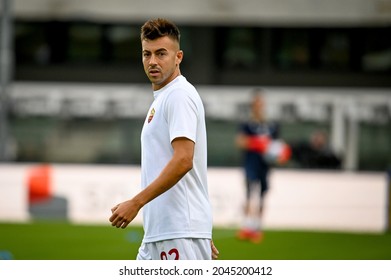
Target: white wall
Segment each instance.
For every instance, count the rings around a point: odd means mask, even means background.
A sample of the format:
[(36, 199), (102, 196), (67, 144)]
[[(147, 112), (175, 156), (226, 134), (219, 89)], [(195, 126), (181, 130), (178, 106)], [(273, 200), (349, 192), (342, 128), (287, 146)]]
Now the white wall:
[[(274, 170), (271, 176), (271, 189), (267, 199), (264, 221), (265, 228), (274, 229), (296, 229), (369, 232), (383, 232), (387, 226), (387, 181), (386, 174), (379, 173), (320, 172), (314, 171), (280, 170)], [(137, 166), (52, 165), (52, 196), (66, 198), (68, 202), (68, 220), (77, 223), (109, 223), (110, 209), (115, 204), (132, 196), (138, 191), (140, 173)], [(238, 168), (210, 168), (208, 176), (211, 201), (214, 211), (214, 222), (215, 226), (236, 227), (240, 225), (242, 217), (242, 209), (244, 198), (244, 188), (242, 174), (242, 170)], [(28, 204), (26, 184), (29, 172), (35, 165), (0, 165), (0, 221), (28, 221), (31, 217)], [(142, 218), (139, 214), (133, 223), (141, 224)]]
[(28, 209), (28, 190), (26, 186), (26, 174), (28, 170), (28, 167), (22, 166), (0, 165), (0, 220), (21, 221), (25, 221), (29, 218)]

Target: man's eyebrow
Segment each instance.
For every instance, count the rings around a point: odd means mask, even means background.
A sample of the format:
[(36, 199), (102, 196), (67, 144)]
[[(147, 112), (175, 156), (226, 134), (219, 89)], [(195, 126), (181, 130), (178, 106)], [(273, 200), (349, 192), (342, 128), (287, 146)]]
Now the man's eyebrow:
[[(167, 51), (167, 49), (165, 48), (161, 48), (156, 50), (153, 52), (158, 52)], [(147, 50), (143, 50), (143, 52), (147, 52), (150, 53), (153, 51)]]
[(167, 51), (167, 49), (165, 48), (161, 48), (159, 49), (158, 49), (154, 52), (158, 52)]

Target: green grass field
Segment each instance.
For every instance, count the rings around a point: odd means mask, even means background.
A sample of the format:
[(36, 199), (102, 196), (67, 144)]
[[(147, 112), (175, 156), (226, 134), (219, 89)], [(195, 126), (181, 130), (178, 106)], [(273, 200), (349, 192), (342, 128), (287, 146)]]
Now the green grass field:
[[(36, 222), (25, 224), (0, 223), (0, 259), (10, 258), (18, 260), (133, 260), (136, 256), (143, 232), (141, 227), (129, 227), (125, 230), (101, 225), (75, 225), (63, 222)], [(270, 230), (266, 231), (264, 241), (256, 245), (244, 241), (240, 241), (235, 238), (235, 229), (214, 228), (214, 241), (220, 252), (220, 260), (385, 260), (391, 260), (391, 233), (377, 234), (366, 234), (344, 233), (297, 231), (278, 231)]]

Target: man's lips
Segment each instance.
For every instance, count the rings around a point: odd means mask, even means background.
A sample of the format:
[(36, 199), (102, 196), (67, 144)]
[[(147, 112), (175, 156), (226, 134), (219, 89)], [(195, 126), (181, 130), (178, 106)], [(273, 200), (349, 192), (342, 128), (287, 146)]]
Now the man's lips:
[(148, 71), (149, 75), (154, 76), (158, 75), (160, 72), (158, 69), (151, 69)]

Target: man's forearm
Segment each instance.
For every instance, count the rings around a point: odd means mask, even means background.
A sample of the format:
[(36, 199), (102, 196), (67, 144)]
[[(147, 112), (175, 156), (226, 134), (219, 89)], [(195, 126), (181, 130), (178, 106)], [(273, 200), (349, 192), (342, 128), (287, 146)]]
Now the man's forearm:
[(155, 198), (159, 196), (174, 186), (187, 172), (191, 170), (192, 166), (193, 165), (184, 163), (182, 159), (180, 158), (173, 157), (160, 174), (154, 181), (132, 199), (140, 206), (140, 208)]

